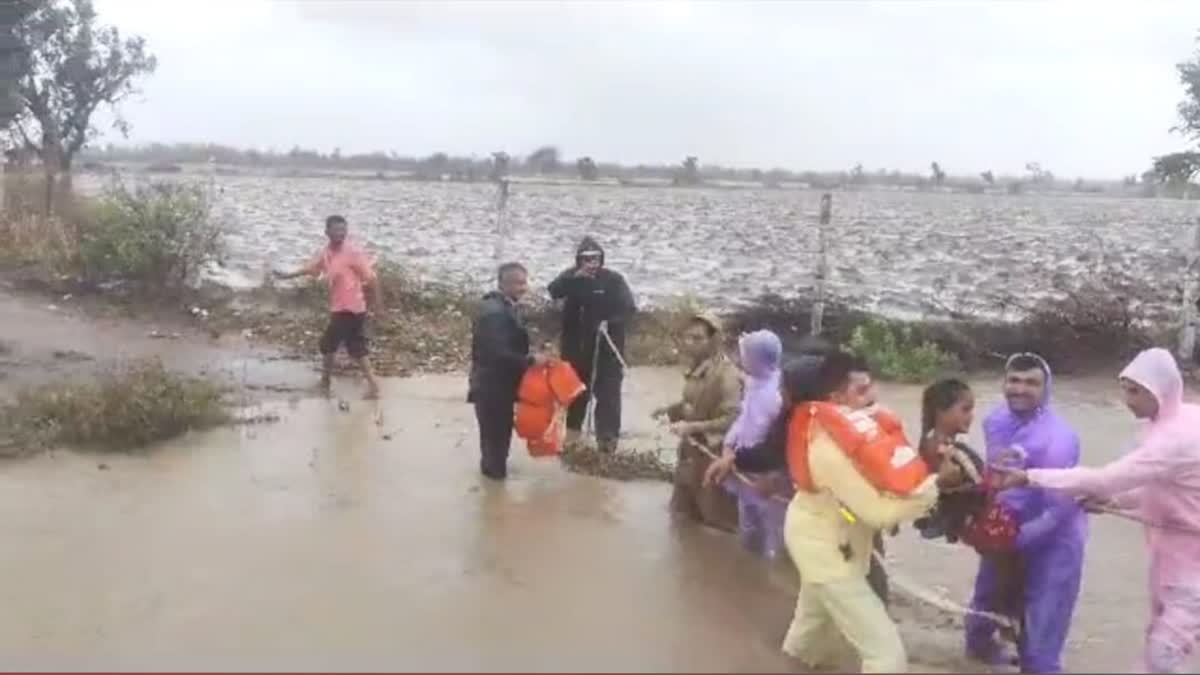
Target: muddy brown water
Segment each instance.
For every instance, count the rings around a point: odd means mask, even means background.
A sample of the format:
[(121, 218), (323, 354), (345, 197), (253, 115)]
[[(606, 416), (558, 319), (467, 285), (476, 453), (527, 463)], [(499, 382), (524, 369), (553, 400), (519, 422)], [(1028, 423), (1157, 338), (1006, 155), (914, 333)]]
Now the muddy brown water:
[[(672, 522), (666, 508), (670, 486), (654, 483), (621, 483), (568, 474), (553, 460), (531, 460), (515, 443), (510, 481), (496, 485), (478, 478), (475, 423), (463, 399), (464, 377), (451, 375), (387, 381), (380, 403), (359, 402), (357, 382), (339, 380), (334, 401), (303, 397), (264, 403), (283, 416), (279, 424), (195, 433), (144, 454), (105, 456), (62, 451), (0, 464), (0, 508), (9, 514), (0, 529), (8, 553), (0, 558), (0, 643), (7, 667), (18, 669), (320, 669), (790, 671), (798, 667), (777, 652), (794, 604), (794, 579), (786, 565), (763, 563), (742, 552), (732, 537)], [(1075, 671), (1122, 669), (1135, 663), (1148, 610), (1142, 532), (1132, 523), (1095, 517), (1084, 584), (1065, 664)], [(1097, 378), (1059, 383), (1058, 407), (1080, 430), (1087, 464), (1115, 458), (1135, 425), (1117, 403), (1112, 379)], [(969, 593), (976, 558), (967, 548), (919, 541), (908, 527), (888, 544), (893, 565), (904, 574), (961, 602)], [(899, 597), (894, 609), (917, 670), (963, 670), (960, 628), (942, 614)], [(625, 380), (630, 447), (668, 447), (670, 439), (645, 416), (679, 390), (679, 374), (667, 369), (637, 369)], [(4, 327), (15, 355), (37, 351), (16, 333), (28, 330), (41, 339), (37, 349), (79, 349), (124, 336), (123, 350), (172, 350), (161, 341), (139, 342), (137, 331), (116, 324), (87, 330), (66, 315), (39, 329)], [(222, 371), (231, 352), (180, 340), (176, 364)], [(311, 376), (306, 366), (268, 362), (257, 381), (304, 386)], [(888, 385), (883, 399), (915, 423), (918, 389)], [(997, 401), (994, 381), (976, 383), (984, 409)], [(30, 320), (49, 310), (25, 307)]]

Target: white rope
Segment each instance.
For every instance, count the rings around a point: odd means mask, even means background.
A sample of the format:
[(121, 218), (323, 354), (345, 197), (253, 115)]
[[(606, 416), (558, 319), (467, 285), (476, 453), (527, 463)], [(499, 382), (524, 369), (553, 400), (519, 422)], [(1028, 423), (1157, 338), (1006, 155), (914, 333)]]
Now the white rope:
[(1183, 533), (1200, 536), (1200, 530), (1188, 526), (1169, 523), (1153, 522), (1146, 520), (1136, 513), (1107, 506), (1096, 505), (1091, 507), (1093, 510), (1112, 515), (1153, 528), (1173, 531)]
[[(941, 594), (897, 573), (877, 550), (872, 550), (872, 555), (888, 576), (889, 582), (894, 581), (895, 587), (913, 598), (949, 613), (964, 616), (976, 616), (987, 619), (1002, 627), (1017, 632), (1017, 624), (1012, 618), (995, 613), (962, 606)], [(717, 455), (701, 444), (685, 436), (684, 439), (690, 446), (699, 450), (713, 460), (719, 459)], [(748, 485), (753, 485), (752, 481), (737, 469), (733, 469), (733, 475), (739, 480)], [(773, 494), (770, 499), (788, 505), (788, 500)]]
[(594, 412), (597, 402), (595, 394), (595, 386), (598, 370), (600, 350), (600, 337), (603, 337), (613, 355), (623, 371), (628, 372), (628, 367), (620, 351), (612, 340), (608, 330), (608, 321), (601, 321), (597, 327), (596, 333), (597, 337), (594, 346), (589, 387), (589, 399), (583, 427), (588, 436), (595, 437), (594, 422)]

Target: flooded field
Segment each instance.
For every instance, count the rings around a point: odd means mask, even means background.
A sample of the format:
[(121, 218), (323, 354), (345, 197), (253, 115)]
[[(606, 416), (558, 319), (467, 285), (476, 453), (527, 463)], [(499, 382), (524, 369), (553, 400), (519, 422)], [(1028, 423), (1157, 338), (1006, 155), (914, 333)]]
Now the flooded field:
[[(1033, 299), (1047, 293), (1057, 279), (1077, 280), (1119, 269), (1154, 283), (1165, 303), (1175, 298), (1182, 251), (1200, 209), (1194, 202), (1073, 196), (1026, 196), (875, 192), (835, 192), (832, 264), (832, 289), (863, 307), (901, 315), (921, 314), (942, 305), (981, 315), (997, 314), (1000, 302), (1011, 293)], [(542, 286), (571, 261), (575, 243), (586, 233), (595, 234), (608, 249), (611, 265), (626, 273), (642, 301), (656, 302), (690, 293), (710, 301), (731, 302), (769, 291), (786, 294), (811, 286), (819, 192), (791, 190), (648, 189), (601, 186), (515, 184), (507, 207), (514, 234), (505, 243), (507, 256), (527, 263)], [(234, 285), (258, 284), (267, 265), (300, 262), (320, 244), (323, 217), (341, 212), (375, 251), (435, 279), (477, 285), (489, 280), (493, 266), (496, 189), (489, 184), (425, 183), (347, 179), (217, 175), (217, 211), (229, 226), (231, 249), (223, 279)]]

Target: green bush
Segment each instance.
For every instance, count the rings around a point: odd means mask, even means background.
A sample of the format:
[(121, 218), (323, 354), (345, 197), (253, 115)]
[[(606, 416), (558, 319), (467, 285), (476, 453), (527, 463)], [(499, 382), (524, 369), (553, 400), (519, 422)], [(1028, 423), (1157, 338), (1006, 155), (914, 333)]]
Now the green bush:
[(95, 282), (118, 280), (133, 281), (173, 288), (193, 281), (203, 265), (217, 258), (223, 250), (223, 231), (211, 218), (209, 201), (202, 187), (180, 183), (159, 182), (139, 186), (131, 190), (123, 185), (108, 190), (92, 207), (79, 231), (79, 252), (85, 278)]
[(135, 362), (103, 374), (93, 382), (51, 384), (19, 392), (15, 402), (0, 410), (0, 417), (10, 436), (7, 443), (26, 452), (59, 444), (81, 446), (105, 450), (130, 450), (175, 437), (191, 429), (215, 426), (231, 420), (221, 388), (212, 381), (171, 373), (156, 359)]
[(849, 345), (857, 353), (867, 358), (882, 379), (913, 383), (930, 381), (947, 371), (959, 369), (959, 364), (956, 357), (944, 351), (932, 342), (918, 339), (909, 326), (894, 326), (879, 320), (867, 320), (854, 328)]

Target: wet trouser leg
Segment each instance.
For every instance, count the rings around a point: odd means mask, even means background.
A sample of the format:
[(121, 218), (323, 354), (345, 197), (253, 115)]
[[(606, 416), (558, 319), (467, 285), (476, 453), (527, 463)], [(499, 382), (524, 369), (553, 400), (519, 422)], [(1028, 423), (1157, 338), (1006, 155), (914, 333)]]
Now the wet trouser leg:
[(727, 532), (735, 532), (738, 524), (738, 509), (735, 497), (720, 486), (703, 486), (703, 475), (712, 461), (688, 445), (681, 443), (676, 468), (671, 503), (671, 508), (676, 514), (686, 516), (714, 528)]
[(739, 540), (744, 548), (758, 555), (766, 556), (767, 534), (763, 508), (765, 500), (753, 492), (753, 488), (737, 483), (737, 478), (729, 478), (726, 483), (732, 485), (737, 498), (738, 510), (738, 526)]
[(504, 478), (507, 472), (507, 460), (510, 450), (513, 427), (513, 401), (505, 397), (477, 397), (474, 406), (479, 428), (480, 446), (480, 468), (482, 473), (493, 478)]
[[(870, 560), (870, 568), (867, 578), (869, 585), (883, 603), (887, 605), (889, 601), (889, 585), (886, 571), (873, 554)], [(877, 532), (873, 541), (873, 549), (882, 557), (885, 553), (882, 532)]]
[[(1062, 670), (1061, 659), (1079, 591), (1083, 560), (1082, 541), (1065, 539), (1023, 556), (1020, 598), (1022, 603), (1023, 628), (1018, 651), (1022, 673), (1056, 673)], [(1006, 570), (995, 560), (984, 557), (981, 562), (971, 607), (976, 610), (1003, 613), (1011, 599), (1002, 597), (1007, 588)], [(992, 662), (1002, 662), (1004, 650), (994, 637), (997, 627), (993, 620), (970, 614), (965, 621), (967, 650), (972, 657)]]
[(568, 430), (577, 432), (581, 431), (592, 396), (591, 365), (590, 360), (586, 362), (576, 358), (569, 358), (568, 361), (582, 382), (587, 388), (582, 395), (578, 396), (568, 408), (566, 419), (566, 426)]
[(802, 582), (794, 617), (783, 642), (783, 652), (814, 667), (828, 664), (830, 646), (837, 643), (835, 632), (840, 632), (860, 655), (863, 673), (890, 672), (906, 672), (907, 656), (896, 625), (890, 618), (882, 602), (864, 577), (822, 583)]
[[(994, 638), (997, 627), (992, 620), (974, 614), (968, 614), (964, 620), (967, 653), (972, 657), (987, 661), (992, 661), (1001, 648)], [(999, 605), (997, 594), (999, 590), (1000, 575), (995, 562), (991, 558), (983, 557), (980, 561), (971, 606), (972, 610), (994, 612)]]
[(601, 363), (595, 378), (595, 426), (596, 436), (599, 441), (614, 441), (618, 439), (621, 431), (622, 411), (621, 389), (623, 380), (623, 373), (619, 365), (606, 360)]
[(621, 390), (623, 379), (623, 373), (619, 365), (603, 358), (593, 380), (590, 364), (581, 364), (571, 360), (571, 364), (581, 379), (590, 389), (577, 398), (568, 409), (566, 425), (569, 430), (581, 432), (590, 400), (595, 397), (594, 421), (596, 438), (600, 440), (615, 440), (620, 436), (622, 411)]
[(1067, 540), (1024, 555), (1024, 591), (1021, 595), (1024, 603), (1024, 624), (1019, 651), (1022, 673), (1057, 673), (1062, 671), (1062, 658), (1080, 586), (1083, 557), (1081, 549), (1084, 543)]
[(1144, 656), (1146, 672), (1154, 673), (1171, 673), (1190, 672), (1187, 666), (1200, 634), (1200, 589), (1176, 586), (1165, 586), (1154, 593), (1152, 618), (1147, 632)]

